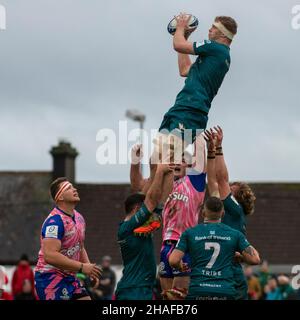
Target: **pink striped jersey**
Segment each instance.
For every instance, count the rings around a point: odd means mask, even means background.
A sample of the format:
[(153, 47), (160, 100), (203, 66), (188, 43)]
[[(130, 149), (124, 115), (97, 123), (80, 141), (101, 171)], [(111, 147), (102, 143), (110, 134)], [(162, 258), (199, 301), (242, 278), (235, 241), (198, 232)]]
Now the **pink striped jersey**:
[(61, 248), (60, 253), (69, 258), (76, 261), (80, 261), (81, 251), (85, 237), (85, 223), (84, 219), (80, 213), (74, 210), (74, 215), (73, 217), (56, 207), (51, 212), (46, 219), (43, 224), (41, 232), (41, 248), (38, 255), (38, 261), (34, 272), (52, 273), (56, 273), (64, 275), (73, 275), (76, 273), (68, 271), (61, 270), (45, 262), (42, 247), (42, 239), (48, 238), (57, 239), (61, 241)]
[(174, 182), (172, 192), (169, 196), (165, 204), (163, 212), (163, 241), (170, 240), (174, 240), (178, 241), (182, 233), (187, 229), (196, 226), (198, 223), (200, 208), (204, 201), (206, 173), (202, 173), (197, 175), (187, 175)]

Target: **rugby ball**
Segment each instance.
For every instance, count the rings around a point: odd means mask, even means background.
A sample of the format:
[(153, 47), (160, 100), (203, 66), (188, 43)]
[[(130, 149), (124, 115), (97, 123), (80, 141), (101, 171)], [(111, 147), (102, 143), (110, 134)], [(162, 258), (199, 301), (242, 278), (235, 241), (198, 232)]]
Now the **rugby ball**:
[[(167, 31), (172, 35), (176, 32), (176, 28), (177, 22), (175, 18), (175, 16), (169, 23), (167, 27)], [(197, 18), (193, 15), (191, 15), (188, 25), (191, 30), (195, 30), (197, 27), (199, 22)]]

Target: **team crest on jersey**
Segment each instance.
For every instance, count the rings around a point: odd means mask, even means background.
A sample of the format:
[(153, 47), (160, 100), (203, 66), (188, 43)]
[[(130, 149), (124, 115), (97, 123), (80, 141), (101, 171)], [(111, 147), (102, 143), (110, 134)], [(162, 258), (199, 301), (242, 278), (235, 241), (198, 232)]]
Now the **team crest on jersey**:
[(53, 238), (57, 238), (58, 236), (58, 226), (54, 225), (50, 226), (47, 226), (46, 229), (45, 233), (45, 237)]
[(63, 288), (62, 293), (63, 295), (59, 297), (63, 300), (69, 300), (70, 298), (68, 291), (66, 288)]
[(204, 44), (208, 44), (212, 42), (209, 40), (204, 40), (200, 42), (196, 42), (196, 48), (197, 48), (204, 45)]

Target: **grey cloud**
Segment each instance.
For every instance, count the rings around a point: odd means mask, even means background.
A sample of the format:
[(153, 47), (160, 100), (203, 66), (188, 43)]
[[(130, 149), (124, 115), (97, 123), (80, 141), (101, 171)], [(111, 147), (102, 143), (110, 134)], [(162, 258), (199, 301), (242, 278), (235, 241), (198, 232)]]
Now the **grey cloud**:
[[(0, 33), (0, 134), (1, 159), (0, 170), (50, 170), (51, 159), (48, 153), (51, 146), (57, 143), (59, 137), (67, 138), (81, 151), (77, 163), (77, 176), (80, 181), (101, 182), (128, 182), (129, 166), (98, 166), (95, 160), (97, 147), (96, 134), (99, 129), (107, 127), (117, 129), (119, 120), (124, 120), (126, 108), (138, 108), (147, 115), (146, 129), (158, 127), (164, 114), (173, 103), (177, 92), (181, 89), (184, 79), (179, 77), (177, 67), (177, 58), (172, 48), (171, 38), (166, 31), (166, 25), (174, 14), (182, 10), (192, 12), (199, 18), (200, 24), (192, 39), (201, 40), (207, 37), (207, 31), (214, 16), (224, 13), (236, 17), (239, 23), (239, 33), (232, 47), (232, 66), (212, 106), (209, 125), (221, 124), (225, 130), (226, 157), (233, 179), (260, 180), (299, 180), (299, 143), (300, 133), (297, 129), (299, 122), (299, 97), (298, 82), (300, 71), (299, 57), (300, 53), (299, 41), (300, 31), (292, 30), (290, 23), (293, 1), (255, 1), (249, 2), (215, 0), (208, 3), (193, 1), (176, 1), (140, 0), (120, 1), (46, 0), (42, 2), (37, 0), (17, 1), (0, 0), (7, 10), (7, 30)], [(130, 122), (130, 127), (134, 128), (135, 124)]]

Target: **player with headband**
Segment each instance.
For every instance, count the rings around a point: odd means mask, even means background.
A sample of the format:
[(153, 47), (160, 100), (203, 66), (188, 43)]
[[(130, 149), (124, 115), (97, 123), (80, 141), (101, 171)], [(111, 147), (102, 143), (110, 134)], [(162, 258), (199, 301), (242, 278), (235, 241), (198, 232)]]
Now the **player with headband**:
[(79, 272), (88, 276), (97, 284), (101, 271), (99, 267), (94, 264), (90, 263), (87, 253), (84, 246), (85, 232), (85, 221), (81, 214), (74, 209), (80, 200), (77, 190), (66, 178), (58, 178), (51, 184), (50, 189), (51, 195), (56, 205), (44, 222), (41, 231), (41, 248), (39, 252), (37, 265), (35, 269), (35, 285), (37, 294), (40, 300), (91, 300), (86, 290), (75, 276)]
[[(216, 17), (208, 33), (208, 39), (201, 42), (191, 42), (188, 40), (189, 36), (194, 30), (188, 27), (190, 15), (180, 14), (176, 19), (177, 24), (175, 33), (173, 39), (173, 45), (174, 49), (178, 54), (178, 60), (179, 72), (182, 77), (186, 77), (185, 83), (183, 89), (178, 93), (173, 107), (168, 110), (164, 117), (159, 129), (159, 133), (154, 142), (156, 147), (153, 156), (153, 162), (170, 158), (173, 152), (169, 145), (174, 145), (175, 158), (181, 158), (182, 150), (188, 145), (193, 143), (196, 136), (206, 129), (208, 118), (208, 114), (210, 110), (212, 101), (216, 95), (230, 66), (231, 61), (230, 56), (230, 46), (234, 37), (237, 32), (237, 24), (233, 18), (225, 16), (220, 16)], [(189, 55), (196, 55), (197, 58), (193, 64)], [(173, 141), (169, 141), (172, 137)], [(167, 149), (167, 151), (161, 155)]]

